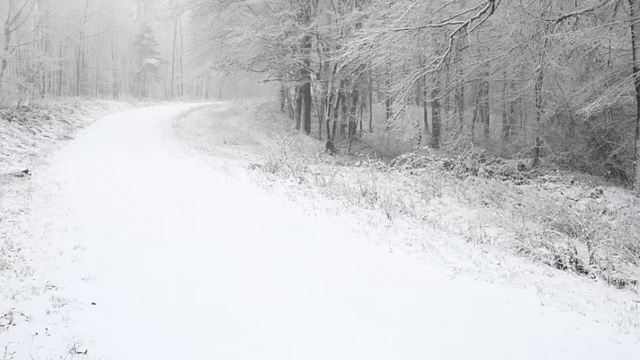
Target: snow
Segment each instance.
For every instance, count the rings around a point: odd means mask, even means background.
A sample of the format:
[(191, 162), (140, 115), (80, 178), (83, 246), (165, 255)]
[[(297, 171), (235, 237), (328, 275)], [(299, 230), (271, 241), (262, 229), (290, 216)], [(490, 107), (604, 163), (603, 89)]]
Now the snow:
[[(640, 358), (640, 331), (637, 327), (612, 324), (590, 314), (611, 312), (607, 300), (611, 293), (594, 293), (592, 300), (581, 298), (595, 309), (588, 313), (547, 305), (538, 286), (518, 287), (475, 279), (464, 275), (451, 276), (451, 268), (375, 244), (372, 233), (352, 222), (349, 214), (330, 215), (321, 211), (301, 211), (309, 206), (324, 207), (321, 197), (312, 205), (287, 199), (278, 192), (261, 189), (228, 158), (206, 156), (186, 146), (176, 135), (171, 122), (180, 112), (202, 104), (185, 104), (132, 110), (104, 117), (35, 169), (25, 196), (26, 215), (14, 214), (17, 237), (10, 242), (21, 249), (11, 271), (1, 271), (0, 326), (0, 350), (5, 349), (5, 359), (38, 359), (77, 358), (122, 360), (133, 359), (335, 359), (631, 359)], [(624, 303), (637, 318), (620, 320), (638, 324), (638, 304), (628, 300)], [(554, 284), (567, 278), (541, 278), (535, 272), (533, 282)], [(395, 238), (406, 236), (401, 227), (388, 231)], [(7, 326), (7, 314), (11, 314), (13, 326)], [(622, 303), (621, 298), (610, 299), (612, 303)], [(587, 286), (574, 282), (566, 286)]]
[(70, 140), (76, 131), (87, 125), (95, 119), (117, 110), (123, 110), (131, 105), (122, 102), (106, 100), (65, 99), (56, 102), (48, 101), (43, 101), (34, 105), (28, 104), (23, 108), (1, 108), (2, 118), (0, 128), (0, 175), (19, 169), (29, 168), (41, 156), (59, 145), (61, 141)]

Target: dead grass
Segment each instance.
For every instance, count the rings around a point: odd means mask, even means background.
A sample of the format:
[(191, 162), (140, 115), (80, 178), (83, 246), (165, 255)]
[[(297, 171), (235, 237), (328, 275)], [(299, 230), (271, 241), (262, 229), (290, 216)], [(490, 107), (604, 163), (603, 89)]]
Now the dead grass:
[(289, 120), (280, 115), (274, 104), (268, 103), (255, 112), (256, 122), (262, 125), (262, 131), (275, 133), (266, 144), (262, 163), (251, 165), (273, 176), (312, 187), (324, 196), (366, 209), (381, 211), (389, 220), (404, 219), (462, 236), (470, 243), (491, 246), (554, 268), (604, 281), (612, 286), (637, 291), (640, 277), (640, 200), (629, 191), (613, 186), (594, 186), (579, 180), (579, 176), (550, 167), (530, 172), (521, 162), (504, 160), (490, 156), (487, 152), (475, 150), (456, 156), (424, 150), (395, 157), (390, 162), (380, 159), (405, 151), (412, 142), (404, 136), (393, 142), (394, 134), (378, 134), (362, 139), (375, 150), (354, 155), (328, 156), (323, 153), (322, 143), (291, 131)]
[[(42, 162), (47, 154), (74, 137), (80, 129), (108, 113), (129, 108), (134, 104), (120, 101), (71, 98), (67, 99), (45, 100), (17, 105), (4, 103), (0, 108), (0, 281), (0, 301), (4, 307), (0, 311), (0, 337), (10, 338), (34, 323), (34, 318), (40, 321), (43, 316), (50, 325), (50, 315), (69, 304), (69, 300), (49, 293), (56, 287), (48, 282), (43, 283), (45, 269), (36, 266), (39, 246), (31, 240), (35, 238), (31, 222), (30, 205), (34, 184), (30, 179), (31, 169)], [(19, 342), (3, 343), (2, 359), (26, 358), (27, 350), (31, 359), (46, 358), (39, 355), (36, 350), (50, 351), (41, 345), (29, 349)], [(79, 358), (82, 353), (70, 351), (58, 358)], [(49, 335), (44, 335), (39, 339), (46, 339)]]
[(116, 110), (120, 110), (130, 107), (128, 103), (109, 100), (94, 100), (75, 98), (68, 99), (42, 100), (36, 102), (22, 103), (18, 106), (0, 106), (0, 139), (2, 143), (0, 150), (0, 174), (4, 174), (10, 171), (27, 168), (59, 143), (72, 139), (76, 132), (94, 120)]

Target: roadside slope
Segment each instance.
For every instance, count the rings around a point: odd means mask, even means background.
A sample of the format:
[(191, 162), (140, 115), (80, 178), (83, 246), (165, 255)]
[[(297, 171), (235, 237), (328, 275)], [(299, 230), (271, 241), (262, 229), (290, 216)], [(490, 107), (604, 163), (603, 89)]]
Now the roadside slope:
[[(428, 272), (444, 274), (454, 287), (462, 286), (464, 292), (467, 287), (490, 288), (489, 294), (497, 295), (494, 304), (506, 312), (491, 310), (477, 294), (465, 298), (463, 308), (474, 308), (484, 313), (487, 309), (494, 320), (481, 324), (489, 339), (476, 334), (489, 345), (499, 342), (510, 343), (512, 336), (541, 346), (539, 334), (525, 330), (540, 327), (548, 336), (555, 337), (559, 344), (570, 342), (574, 335), (589, 337), (592, 330), (595, 337), (621, 344), (627, 341), (633, 352), (639, 350), (640, 334), (638, 297), (632, 293), (617, 290), (600, 283), (530, 263), (467, 241), (461, 237), (431, 228), (426, 224), (419, 226), (401, 219), (389, 220), (381, 212), (364, 209), (337, 197), (330, 197), (295, 176), (295, 169), (291, 170), (291, 177), (285, 184), (280, 177), (273, 177), (267, 172), (250, 171), (257, 165), (265, 166), (272, 162), (271, 156), (279, 151), (291, 150), (293, 146), (273, 149), (269, 148), (290, 141), (294, 143), (305, 139), (289, 139), (276, 135), (275, 143), (265, 126), (273, 123), (264, 121), (265, 114), (253, 114), (237, 104), (229, 104), (224, 107), (195, 112), (175, 124), (175, 128), (180, 139), (188, 144), (210, 165), (231, 175), (236, 181), (250, 179), (253, 184), (260, 184), (272, 199), (292, 199), (286, 205), (297, 213), (321, 219), (328, 224), (322, 229), (336, 229), (338, 238), (366, 253), (372, 251), (399, 258), (403, 264), (415, 264)], [(511, 319), (521, 325), (502, 323), (502, 316), (509, 312), (510, 295), (527, 293), (519, 304), (539, 315), (528, 318), (514, 315)], [(580, 356), (591, 358), (605, 356), (565, 347), (565, 356), (550, 350), (550, 358), (574, 358)], [(464, 310), (452, 319), (461, 329), (479, 320), (474, 315), (462, 314)], [(549, 318), (563, 322), (574, 330), (554, 332), (557, 327), (546, 322)], [(331, 241), (335, 233), (326, 233), (323, 241)], [(495, 328), (514, 330), (507, 335)], [(304, 172), (311, 173), (318, 169), (308, 168)], [(439, 293), (440, 288), (430, 289), (434, 293)], [(301, 151), (309, 150), (309, 146), (302, 146)], [(307, 164), (285, 164), (293, 167)], [(590, 328), (589, 322), (600, 329)], [(538, 357), (533, 350), (531, 358)], [(585, 319), (585, 324), (577, 325)]]

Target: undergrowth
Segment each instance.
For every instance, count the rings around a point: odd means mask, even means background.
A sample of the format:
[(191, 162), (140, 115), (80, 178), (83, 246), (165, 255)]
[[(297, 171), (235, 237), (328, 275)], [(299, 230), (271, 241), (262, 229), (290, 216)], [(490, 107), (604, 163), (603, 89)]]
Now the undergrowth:
[(258, 120), (275, 133), (267, 147), (264, 163), (251, 165), (270, 174), (313, 187), (329, 198), (340, 199), (352, 205), (381, 211), (391, 220), (403, 218), (461, 235), (470, 242), (506, 249), (512, 253), (558, 269), (601, 280), (615, 287), (637, 291), (640, 278), (640, 201), (628, 191), (614, 186), (593, 186), (583, 183), (576, 174), (548, 166), (529, 171), (523, 162), (498, 158), (482, 150), (473, 149), (457, 155), (449, 155), (424, 149), (394, 157), (391, 161), (350, 155), (324, 156), (321, 143), (291, 130), (286, 126), (288, 120), (280, 116), (271, 104), (257, 111)]

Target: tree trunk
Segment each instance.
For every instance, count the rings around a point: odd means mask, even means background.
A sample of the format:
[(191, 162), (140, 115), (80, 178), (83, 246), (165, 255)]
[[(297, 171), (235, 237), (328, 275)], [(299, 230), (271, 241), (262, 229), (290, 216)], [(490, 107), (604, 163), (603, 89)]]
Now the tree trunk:
[(341, 106), (341, 101), (343, 100), (341, 95), (342, 89), (341, 91), (342, 86), (340, 86), (334, 95), (335, 101), (334, 105), (330, 109), (331, 117), (333, 120), (330, 139), (335, 144), (336, 134), (337, 134), (339, 109)]
[(509, 118), (510, 114), (509, 108), (510, 102), (507, 97), (508, 82), (507, 79), (507, 72), (506, 67), (503, 72), (502, 102), (502, 137), (503, 143), (508, 143), (510, 140), (510, 127), (511, 123)]
[(369, 132), (372, 133), (373, 131), (373, 123), (372, 125), (373, 119), (373, 81), (372, 70), (369, 70), (369, 122)]
[(393, 105), (393, 101), (391, 91), (391, 66), (389, 63), (387, 67), (388, 72), (385, 76), (385, 88), (383, 93), (385, 94), (385, 104), (386, 124), (387, 130), (390, 130), (390, 122), (392, 118), (393, 114), (393, 110), (392, 109)]
[[(357, 110), (359, 106), (360, 101), (361, 101), (360, 97), (360, 93), (357, 85), (354, 84), (353, 88), (350, 95), (350, 102), (348, 110), (349, 111), (348, 124), (348, 136), (350, 140), (357, 135), (357, 131), (358, 121)], [(353, 81), (357, 84), (357, 79)]]
[(465, 99), (465, 85), (463, 80), (464, 78), (464, 73), (462, 53), (463, 45), (463, 38), (457, 42), (456, 47), (456, 73), (458, 80), (459, 78), (460, 84), (456, 87), (455, 98), (456, 106), (456, 110), (458, 114), (458, 134), (462, 133), (464, 125)]
[(170, 94), (172, 99), (176, 98), (175, 97), (175, 78), (176, 60), (176, 56), (178, 32), (178, 23), (177, 20), (174, 24), (174, 33), (172, 47), (171, 71), (170, 89)]
[(333, 142), (335, 139), (336, 130), (337, 126), (337, 121), (336, 116), (339, 105), (340, 97), (333, 93), (332, 94), (333, 89), (329, 88), (328, 92), (326, 108), (326, 135), (328, 140)]
[[(59, 97), (62, 96), (63, 79), (64, 57), (66, 51), (66, 47), (65, 49), (62, 43), (61, 42), (59, 49), (59, 67), (57, 73), (58, 82), (57, 87), (57, 94), (55, 94)], [(65, 50), (63, 51), (64, 48)]]
[(432, 148), (436, 149), (440, 147), (440, 141), (441, 119), (440, 98), (439, 100), (440, 92), (440, 85), (439, 75), (436, 71), (434, 85), (432, 92), (432, 101), (431, 105), (432, 115), (432, 133), (430, 145)]
[(483, 75), (487, 77), (482, 81), (482, 95), (483, 93), (482, 102), (482, 118), (484, 126), (484, 136), (486, 140), (490, 140), (490, 118), (489, 95), (489, 88), (488, 73)]
[(477, 122), (481, 121), (482, 117), (481, 111), (482, 113), (481, 98), (481, 85), (476, 81), (473, 87), (473, 91), (475, 91), (475, 105), (473, 111), (473, 117), (471, 123), (471, 139), (472, 143), (475, 143), (475, 126)]
[(332, 141), (331, 134), (330, 122), (331, 120), (331, 110), (333, 97), (331, 95), (331, 89), (328, 89), (326, 97), (326, 99), (323, 99), (324, 104), (323, 108), (322, 106), (324, 116), (325, 123), (326, 137), (328, 141)]
[[(427, 79), (427, 75), (425, 75), (420, 79), (422, 92), (421, 93), (421, 101), (423, 108), (423, 122), (424, 132), (427, 136), (430, 132), (428, 120), (428, 94)], [(421, 60), (421, 67), (425, 67), (424, 61), (425, 60)]]
[[(415, 92), (415, 97), (414, 102), (415, 100), (415, 106), (419, 107), (420, 106), (422, 105), (422, 101), (423, 95), (422, 97), (423, 88), (422, 90), (423, 84), (424, 83), (420, 80), (421, 81), (417, 81), (414, 88)], [(418, 64), (421, 68), (422, 64), (422, 58), (420, 55)]]
[[(424, 133), (428, 135), (430, 131), (428, 120), (428, 106), (427, 91), (426, 86), (423, 86), (422, 104), (423, 108), (423, 121)], [(423, 77), (423, 81), (424, 83), (424, 79)]]
[(318, 137), (321, 142), (323, 138), (322, 133), (322, 129), (323, 125), (326, 121), (326, 108), (328, 99), (327, 98), (326, 94), (326, 90), (322, 90), (322, 92), (319, 107), (317, 103), (318, 109)]
[[(516, 123), (517, 115), (517, 105), (520, 100), (519, 96), (517, 99), (509, 101), (509, 111), (508, 115), (509, 125), (508, 124), (509, 133), (508, 135), (510, 140), (512, 140), (517, 131), (516, 127), (517, 121)], [(515, 87), (515, 83), (512, 82), (510, 85), (510, 94), (516, 94)]]
[(640, 45), (638, 42), (638, 36), (640, 36), (640, 25), (636, 18), (640, 13), (640, 0), (628, 0), (630, 8), (630, 16), (632, 21), (631, 26), (632, 53), (633, 59), (632, 71), (634, 78), (635, 97), (636, 105), (636, 124), (634, 144), (635, 144), (634, 159), (634, 173), (635, 177), (634, 182), (634, 190), (638, 193), (640, 193), (640, 165), (638, 164), (640, 161), (640, 66), (638, 57), (638, 53)]
[(1, 93), (3, 81), (4, 81), (4, 76), (8, 63), (9, 49), (11, 38), (12, 30), (11, 32), (9, 21), (9, 15), (4, 25), (4, 46), (1, 65), (0, 72), (0, 93)]
[(180, 80), (178, 84), (178, 96), (184, 96), (184, 80), (183, 55), (184, 43), (182, 25), (181, 18), (182, 17), (178, 16), (179, 43), (178, 59), (179, 67), (179, 72), (178, 76)]
[(450, 72), (450, 67), (448, 61), (445, 65), (445, 80), (443, 88), (444, 90), (444, 119), (446, 124), (445, 127), (446, 131), (450, 131), (450, 114), (451, 104), (450, 83), (451, 79)]
[(464, 82), (456, 88), (455, 98), (456, 104), (456, 111), (458, 115), (458, 128), (457, 132), (460, 133), (462, 132), (464, 125), (465, 99)]
[(534, 142), (533, 155), (531, 166), (532, 169), (539, 165), (539, 160), (542, 143), (542, 139), (540, 134), (541, 130), (542, 110), (542, 93), (544, 78), (544, 64), (545, 50), (548, 40), (545, 39), (543, 45), (540, 57), (540, 62), (536, 71), (537, 73), (534, 89), (535, 101), (535, 106), (536, 134)]
[(309, 78), (308, 81), (302, 85), (301, 90), (302, 94), (303, 108), (304, 109), (303, 116), (303, 130), (306, 135), (309, 135), (311, 132), (311, 119), (312, 107), (311, 84)]
[(308, 135), (311, 133), (311, 118), (312, 106), (311, 83), (311, 77), (309, 69), (310, 65), (310, 59), (311, 39), (309, 35), (306, 35), (303, 39), (302, 47), (304, 56), (303, 66), (301, 70), (301, 75), (303, 83), (301, 88), (304, 106), (303, 123), (303, 132)]
[(281, 84), (279, 91), (279, 99), (280, 109), (282, 113), (285, 113), (285, 107), (286, 99), (285, 88), (284, 84)]
[(302, 87), (299, 85), (297, 86), (296, 87), (296, 100), (295, 119), (295, 123), (296, 121), (295, 128), (296, 130), (300, 130), (301, 126), (301, 122), (303, 103)]
[(341, 138), (345, 138), (347, 135), (347, 130), (349, 118), (349, 112), (348, 103), (349, 97), (347, 94), (349, 84), (346, 80), (341, 87), (341, 91), (339, 92), (340, 102), (340, 109), (336, 109), (339, 113), (339, 133)]

